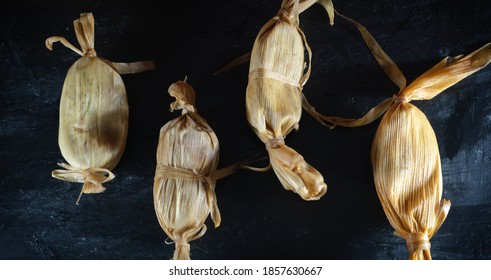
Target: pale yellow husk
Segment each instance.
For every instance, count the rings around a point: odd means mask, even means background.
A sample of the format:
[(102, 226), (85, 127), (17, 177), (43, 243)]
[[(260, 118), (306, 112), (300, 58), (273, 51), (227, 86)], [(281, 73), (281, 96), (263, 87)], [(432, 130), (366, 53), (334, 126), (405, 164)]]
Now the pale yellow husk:
[[(311, 52), (304, 34), (299, 26), (299, 13), (318, 1), (303, 1), (301, 6), (298, 0), (284, 0), (277, 15), (266, 23), (262, 28), (256, 38), (250, 58), (249, 80), (246, 92), (246, 106), (247, 120), (257, 135), (265, 145), (270, 157), (270, 161), (274, 171), (285, 189), (293, 191), (301, 196), (305, 200), (317, 200), (326, 193), (327, 187), (321, 174), (306, 162), (302, 156), (284, 143), (285, 137), (293, 130), (298, 129), (302, 111), (302, 89), (310, 74)], [(308, 68), (306, 68), (305, 49), (308, 53)]]
[(400, 70), (365, 28), (359, 23), (340, 15), (354, 24), (360, 31), (367, 45), (379, 64), (387, 75), (399, 88), (399, 93), (385, 100), (358, 119), (351, 119), (324, 116), (312, 109), (310, 113), (315, 114), (318, 118), (340, 126), (355, 127), (369, 124), (385, 113), (375, 135), (372, 145), (371, 158), (376, 190), (386, 215), (397, 235), (405, 239), (410, 260), (431, 259), (430, 240), (442, 225), (450, 208), (450, 201), (442, 199), (442, 175), (440, 158), (436, 136), (424, 113), (410, 103), (411, 100), (428, 100), (465, 78), (488, 65), (491, 60), (491, 44), (487, 44), (467, 56), (462, 55), (451, 58), (446, 58), (406, 86), (406, 79)]
[(185, 82), (181, 81), (170, 85), (169, 93), (178, 100), (171, 105), (171, 109), (182, 109), (182, 115), (164, 125), (161, 130), (157, 150), (157, 166), (154, 184), (154, 204), (157, 217), (161, 226), (165, 232), (175, 243), (174, 259), (190, 259), (190, 253), (189, 242), (202, 236), (206, 231), (205, 221), (210, 213), (215, 226), (219, 227), (221, 220), (215, 193), (215, 179), (211, 177), (211, 173), (217, 169), (219, 153), (219, 145), (217, 137), (206, 121), (198, 115), (194, 107), (195, 95), (193, 88)]
[(168, 90), (169, 94), (177, 99), (170, 105), (171, 110), (182, 110), (182, 116), (168, 122), (161, 128), (156, 155), (157, 159), (153, 193), (155, 211), (159, 222), (164, 231), (175, 243), (174, 260), (190, 259), (190, 242), (204, 235), (207, 228), (205, 224), (207, 218), (210, 214), (216, 228), (222, 223), (215, 192), (216, 181), (227, 176), (240, 169), (247, 169), (258, 172), (264, 172), (269, 170), (270, 166), (263, 168), (253, 167), (246, 165), (254, 161), (248, 160), (217, 169), (219, 154), (219, 143), (217, 137), (207, 122), (197, 112), (195, 108), (195, 93), (193, 88), (183, 80), (171, 85)]
[(94, 19), (91, 13), (82, 15), (74, 23), (75, 32), (82, 50), (77, 49), (62, 37), (51, 37), (46, 40), (47, 49), (52, 49), (53, 42), (60, 42), (82, 56), (70, 68), (65, 79), (60, 102), (59, 143), (61, 152), (68, 164), (58, 163), (64, 169), (52, 171), (52, 176), (60, 180), (83, 183), (81, 193), (100, 193), (106, 189), (101, 184), (112, 180), (115, 176), (111, 171), (118, 163), (124, 151), (128, 130), (128, 105), (125, 87), (119, 73), (134, 73), (153, 69), (153, 63), (149, 61), (132, 63), (114, 63), (97, 57), (94, 47)]

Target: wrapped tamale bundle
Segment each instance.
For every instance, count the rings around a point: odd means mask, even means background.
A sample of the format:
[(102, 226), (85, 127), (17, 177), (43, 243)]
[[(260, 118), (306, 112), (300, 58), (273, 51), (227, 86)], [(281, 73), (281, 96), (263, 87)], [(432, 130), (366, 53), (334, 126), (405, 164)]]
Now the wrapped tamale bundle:
[(172, 239), (175, 244), (174, 260), (190, 259), (190, 247), (189, 242), (203, 236), (207, 228), (205, 224), (206, 219), (210, 214), (216, 228), (222, 223), (215, 192), (216, 181), (229, 175), (239, 169), (248, 169), (260, 172), (268, 170), (269, 168), (255, 168), (245, 165), (249, 162), (239, 163), (217, 170), (219, 155), (219, 143), (217, 137), (207, 122), (197, 112), (195, 108), (195, 93), (192, 87), (185, 81), (180, 81), (171, 85), (168, 90), (169, 94), (177, 100), (170, 105), (171, 110), (182, 110), (181, 116), (165, 124), (160, 131), (159, 141), (156, 154), (157, 160), (153, 192), (155, 209), (158, 220), (165, 233)]
[(440, 157), (437, 140), (431, 125), (423, 112), (409, 102), (413, 100), (428, 100), (470, 75), (486, 66), (491, 60), (491, 44), (488, 44), (468, 55), (446, 58), (406, 86), (406, 79), (400, 70), (363, 26), (348, 18), (358, 28), (371, 51), (380, 65), (389, 77), (400, 89), (398, 94), (381, 102), (360, 119), (348, 119), (336, 117), (326, 117), (317, 113), (318, 117), (337, 125), (351, 127), (355, 127), (369, 124), (385, 113), (376, 132), (371, 149), (371, 159), (376, 190), (386, 215), (396, 234), (405, 239), (410, 260), (431, 260), (431, 247), (430, 240), (442, 225), (449, 211), (451, 203), (447, 200), (442, 200), (443, 183)]
[[(291, 131), (298, 129), (302, 111), (302, 88), (309, 78), (311, 63), (311, 52), (303, 32), (299, 26), (299, 18), (300, 6), (298, 0), (284, 0), (277, 15), (266, 23), (262, 28), (256, 38), (250, 58), (249, 79), (246, 91), (246, 108), (247, 120), (261, 141), (265, 143), (273, 169), (284, 188), (293, 191), (298, 194), (305, 200), (317, 200), (326, 193), (327, 187), (321, 174), (313, 167), (306, 162), (303, 157), (294, 150), (286, 145), (284, 139)], [(305, 49), (308, 54), (308, 62), (305, 61)], [(312, 5), (317, 1), (310, 1)], [(306, 10), (306, 5), (301, 7)]]
[(128, 129), (128, 105), (125, 87), (120, 74), (141, 72), (155, 68), (152, 61), (146, 61), (130, 63), (114, 63), (98, 57), (94, 48), (94, 19), (91, 13), (81, 14), (80, 18), (74, 21), (74, 28), (81, 50), (73, 46), (63, 37), (51, 37), (46, 40), (46, 47), (51, 50), (53, 42), (59, 42), (82, 56), (69, 68), (63, 87), (60, 103), (59, 144), (62, 155), (68, 163), (58, 163), (64, 169), (52, 171), (52, 176), (60, 180), (83, 183), (82, 189), (77, 201), (77, 205), (83, 193), (99, 193), (105, 190), (102, 184), (111, 180), (115, 177), (111, 170), (117, 165), (124, 151)]
[(442, 225), (450, 208), (450, 201), (442, 199), (443, 184), (440, 158), (437, 140), (432, 127), (423, 112), (409, 102), (413, 100), (427, 100), (432, 98), (449, 87), (488, 64), (491, 59), (491, 45), (487, 45), (466, 57), (447, 58), (421, 76), (406, 88), (401, 88), (401, 92), (393, 98), (393, 102), (383, 117), (375, 135), (372, 145), (371, 158), (376, 189), (386, 215), (397, 235), (405, 239), (410, 260), (431, 260), (431, 250), (430, 240)]
[(217, 137), (206, 121), (195, 110), (195, 93), (192, 87), (184, 81), (171, 84), (168, 91), (170, 95), (176, 98), (175, 102), (171, 104), (171, 110), (182, 109), (182, 115), (164, 125), (161, 130), (157, 150), (157, 165), (154, 184), (154, 206), (159, 223), (165, 232), (175, 243), (174, 259), (190, 259), (190, 249), (189, 242), (202, 236), (206, 231), (205, 221), (210, 214), (216, 228), (220, 225), (221, 219), (217, 204), (215, 192), (215, 183), (210, 180), (209, 175), (212, 171), (217, 169), (219, 152), (219, 145)]
[[(284, 139), (293, 130), (298, 130), (303, 105), (308, 111), (312, 108), (304, 98), (302, 90), (310, 75), (312, 54), (304, 33), (299, 26), (299, 13), (303, 12), (316, 3), (321, 5), (326, 9), (332, 26), (334, 18), (334, 8), (331, 0), (283, 0), (278, 14), (267, 22), (261, 29), (255, 40), (252, 52), (243, 55), (215, 73), (219, 74), (230, 69), (236, 65), (250, 61), (249, 80), (246, 92), (246, 106), (247, 120), (261, 141), (265, 143), (273, 169), (284, 188), (298, 194), (305, 200), (317, 200), (326, 193), (327, 187), (321, 174), (313, 167), (307, 163), (301, 155), (285, 144)], [(315, 114), (311, 114), (325, 126), (331, 127)], [(304, 52), (309, 53), (306, 61)]]

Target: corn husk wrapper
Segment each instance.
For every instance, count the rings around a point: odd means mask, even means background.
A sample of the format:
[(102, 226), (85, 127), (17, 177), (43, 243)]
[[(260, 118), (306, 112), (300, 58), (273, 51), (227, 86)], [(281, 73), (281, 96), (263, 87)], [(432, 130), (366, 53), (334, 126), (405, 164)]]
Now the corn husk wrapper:
[(128, 129), (128, 106), (126, 92), (123, 81), (118, 73), (135, 73), (155, 68), (152, 61), (129, 63), (114, 63), (97, 57), (94, 47), (94, 19), (92, 13), (87, 14), (81, 14), (80, 18), (74, 21), (75, 32), (82, 50), (77, 49), (64, 38), (60, 37), (51, 37), (46, 40), (46, 47), (51, 50), (53, 42), (59, 42), (82, 56), (70, 68), (65, 79), (60, 104), (59, 144), (62, 155), (68, 163), (58, 163), (64, 169), (52, 171), (52, 176), (60, 180), (83, 183), (82, 190), (76, 204), (78, 204), (82, 193), (99, 193), (105, 190), (102, 184), (111, 180), (115, 177), (111, 170), (117, 165), (124, 151)]
[[(300, 14), (308, 9), (316, 3), (321, 5), (325, 9), (328, 14), (330, 21), (330, 25), (334, 25), (334, 17), (335, 11), (331, 0), (300, 0), (298, 4), (298, 14)], [(214, 75), (218, 75), (235, 67), (241, 64), (249, 62), (251, 59), (251, 51), (245, 54), (234, 60), (214, 73)], [(284, 15), (287, 11), (283, 9), (278, 13), (278, 16), (283, 13)], [(284, 4), (281, 6), (287, 6), (290, 4)], [(293, 3), (295, 1), (289, 1)], [(318, 121), (322, 122), (321, 120)]]
[[(256, 38), (250, 58), (249, 80), (246, 92), (246, 107), (247, 119), (256, 134), (266, 146), (273, 169), (284, 188), (298, 194), (305, 200), (317, 200), (326, 193), (327, 187), (321, 174), (304, 160), (302, 156), (285, 144), (284, 139), (292, 130), (298, 129), (302, 111), (302, 88), (310, 76), (311, 52), (303, 32), (299, 26), (299, 16), (300, 8), (299, 1), (283, 0), (279, 13), (263, 26)], [(304, 54), (306, 49), (308, 53), (308, 66), (306, 67)], [(302, 10), (309, 6), (303, 0)], [(308, 1), (311, 6), (315, 1)]]
[(430, 240), (444, 222), (450, 208), (450, 201), (441, 199), (443, 188), (440, 158), (437, 140), (431, 125), (424, 114), (419, 109), (408, 102), (412, 100), (429, 100), (444, 90), (487, 65), (491, 59), (491, 45), (487, 45), (466, 57), (447, 58), (421, 76), (395, 96), (394, 101), (385, 114), (378, 128), (372, 145), (371, 158), (376, 189), (387, 217), (398, 235), (405, 239), (410, 260), (431, 260), (431, 250)]
[(436, 137), (432, 128), (425, 115), (418, 109), (410, 103), (400, 102), (389, 108), (382, 120), (373, 141), (371, 158), (375, 183), (378, 195), (387, 216), (397, 235), (405, 239), (410, 255), (409, 259), (431, 259), (430, 248), (430, 240), (442, 224), (448, 213), (450, 206), (450, 201), (442, 200), (442, 178), (440, 158)]
[(210, 214), (216, 228), (222, 223), (215, 192), (216, 181), (229, 175), (239, 169), (249, 169), (254, 171), (263, 172), (270, 168), (255, 168), (246, 165), (249, 161), (231, 165), (217, 170), (219, 155), (219, 143), (217, 137), (207, 122), (197, 112), (195, 108), (195, 93), (192, 87), (184, 81), (180, 81), (171, 85), (168, 90), (170, 95), (176, 98), (175, 102), (171, 104), (171, 110), (182, 110), (181, 116), (165, 124), (160, 131), (159, 141), (157, 149), (157, 164), (153, 191), (155, 211), (159, 222), (164, 231), (175, 244), (174, 260), (190, 259), (190, 242), (204, 235), (207, 228), (205, 224), (206, 219)]
[[(169, 94), (177, 99), (171, 106), (171, 110), (182, 109), (182, 115), (164, 125), (161, 130), (157, 150), (157, 166), (154, 184), (154, 205), (158, 220), (165, 233), (175, 242), (175, 247), (174, 259), (190, 259), (189, 242), (202, 236), (206, 231), (205, 221), (210, 214), (215, 226), (219, 227), (221, 220), (220, 213), (218, 209), (215, 191), (215, 183), (206, 178), (212, 171), (217, 169), (219, 153), (219, 145), (217, 137), (206, 121), (198, 115), (194, 107), (195, 101), (195, 93), (191, 86), (184, 82), (177, 82), (169, 87)], [(190, 178), (181, 178), (186, 176)]]
[(470, 75), (486, 66), (491, 60), (491, 44), (487, 44), (481, 48), (466, 56), (448, 57), (444, 59), (407, 86), (405, 77), (397, 66), (362, 25), (346, 17), (358, 28), (373, 55), (386, 74), (400, 88), (399, 93), (377, 105), (360, 119), (350, 119), (335, 117), (326, 117), (313, 111), (321, 119), (340, 126), (355, 127), (369, 124), (385, 113), (377, 130), (372, 144), (371, 159), (376, 190), (386, 215), (396, 234), (405, 239), (410, 260), (431, 260), (431, 247), (430, 240), (442, 225), (449, 211), (451, 204), (449, 200), (442, 200), (442, 175), (440, 157), (437, 140), (431, 125), (423, 112), (409, 102), (413, 100), (428, 100)]

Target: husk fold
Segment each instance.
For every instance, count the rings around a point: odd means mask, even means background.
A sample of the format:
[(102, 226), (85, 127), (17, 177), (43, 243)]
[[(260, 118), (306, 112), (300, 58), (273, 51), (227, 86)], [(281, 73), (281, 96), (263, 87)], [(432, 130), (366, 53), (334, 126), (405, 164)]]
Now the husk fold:
[(81, 50), (69, 43), (65, 38), (57, 36), (50, 37), (46, 41), (46, 47), (51, 50), (53, 42), (60, 42), (81, 56), (69, 69), (63, 87), (60, 105), (59, 144), (61, 152), (68, 164), (58, 163), (63, 169), (52, 171), (52, 177), (66, 181), (84, 183), (77, 203), (78, 204), (82, 193), (100, 193), (106, 189), (101, 184), (112, 180), (115, 176), (111, 171), (118, 163), (124, 151), (128, 129), (128, 107), (125, 87), (119, 73), (135, 73), (155, 68), (152, 61), (146, 61), (131, 63), (114, 63), (98, 57), (94, 48), (94, 19), (91, 13), (81, 14), (80, 18), (74, 21), (74, 28)]
[(451, 205), (450, 201), (442, 199), (442, 172), (437, 140), (432, 127), (423, 112), (409, 102), (413, 100), (429, 100), (463, 79), (488, 65), (491, 60), (491, 43), (486, 45), (466, 56), (447, 57), (406, 86), (406, 79), (400, 70), (361, 23), (337, 14), (354, 24), (360, 32), (368, 47), (385, 73), (399, 88), (399, 92), (392, 97), (385, 100), (358, 119), (351, 119), (339, 117), (328, 117), (316, 112), (312, 106), (310, 112), (320, 119), (340, 126), (351, 127), (363, 126), (372, 122), (384, 114), (377, 130), (372, 144), (371, 159), (376, 190), (386, 215), (397, 235), (405, 239), (410, 260), (431, 260), (431, 247), (430, 240), (442, 225), (449, 211)]

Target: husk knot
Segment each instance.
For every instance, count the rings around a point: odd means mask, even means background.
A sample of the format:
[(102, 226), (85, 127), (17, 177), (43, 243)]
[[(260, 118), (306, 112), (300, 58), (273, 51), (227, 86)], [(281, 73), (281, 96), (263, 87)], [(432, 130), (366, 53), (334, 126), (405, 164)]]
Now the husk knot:
[(407, 103), (411, 101), (409, 98), (400, 94), (394, 94), (393, 97), (394, 103)]
[(186, 247), (188, 251), (190, 249), (190, 245), (187, 240), (183, 239), (179, 239), (175, 241), (175, 246), (178, 247)]
[(285, 22), (292, 24), (294, 24), (295, 18), (293, 14), (287, 9), (282, 7), (278, 12), (278, 18)]
[(156, 174), (155, 178), (166, 178), (183, 180), (200, 181), (206, 183), (208, 187), (213, 181), (211, 176), (199, 173), (198, 170), (190, 170), (182, 168), (163, 165), (158, 164), (156, 170)]
[(406, 237), (406, 242), (407, 248), (411, 256), (419, 251), (423, 251), (430, 252), (431, 247), (431, 243), (429, 242), (429, 238), (427, 234), (428, 233), (417, 232), (415, 233), (409, 233)]
[(179, 81), (172, 84), (168, 89), (168, 93), (177, 100), (170, 105), (171, 111), (176, 110), (183, 109), (182, 115), (188, 112), (196, 112), (196, 108), (194, 107), (195, 103), (195, 93), (193, 88), (186, 82), (187, 76), (184, 81)]
[(85, 56), (93, 57), (97, 57), (97, 54), (94, 48), (89, 48), (91, 49), (87, 49), (83, 54)]
[(78, 206), (82, 193), (99, 193), (104, 191), (106, 189), (101, 185), (114, 179), (115, 175), (109, 170), (105, 168), (100, 168), (96, 167), (84, 169), (79, 169), (65, 163), (58, 163), (59, 166), (65, 168), (65, 169), (54, 170), (52, 173), (52, 177), (61, 180), (71, 182), (83, 183), (84, 184), (81, 192), (76, 202)]
[(267, 140), (265, 144), (268, 149), (274, 148), (278, 148), (284, 145), (285, 145), (284, 137), (275, 137), (277, 138), (272, 138)]
[(192, 112), (196, 113), (196, 109), (193, 105), (189, 104), (186, 103), (181, 100), (176, 100), (175, 102), (171, 103), (170, 107), (170, 111), (172, 112), (175, 110), (183, 110), (182, 114), (183, 113), (184, 114), (188, 112)]
[(288, 23), (291, 24), (297, 24), (299, 10), (298, 12), (298, 1), (292, 0), (284, 0), (280, 9), (277, 14), (277, 17), (283, 21)]
[(174, 260), (190, 260), (190, 245), (187, 240), (183, 239), (179, 239), (175, 241), (175, 245)]

